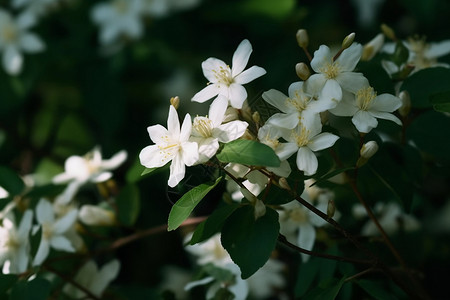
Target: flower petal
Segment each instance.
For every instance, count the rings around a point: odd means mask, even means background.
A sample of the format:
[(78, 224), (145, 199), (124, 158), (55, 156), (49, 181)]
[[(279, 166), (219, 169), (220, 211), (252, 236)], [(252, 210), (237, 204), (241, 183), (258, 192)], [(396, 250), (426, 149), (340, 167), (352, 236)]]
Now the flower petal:
[(186, 166), (191, 166), (197, 162), (199, 155), (198, 144), (194, 142), (183, 142), (181, 146), (181, 153), (183, 164), (188, 165)]
[(267, 91), (262, 94), (262, 98), (268, 103), (282, 111), (282, 112), (287, 113), (291, 110), (289, 108), (286, 104), (286, 100), (288, 99), (288, 96), (277, 90), (273, 89)]
[(320, 100), (325, 99), (329, 100), (330, 101), (336, 105), (342, 98), (343, 93), (341, 88), (339, 84), (336, 80), (327, 80), (320, 94)]
[(265, 69), (261, 67), (257, 66), (253, 66), (248, 69), (234, 77), (234, 82), (235, 82), (242, 85), (250, 82), (257, 78), (261, 77), (267, 73)]
[(17, 75), (21, 71), (23, 63), (23, 58), (22, 54), (18, 51), (16, 47), (12, 46), (8, 46), (4, 51), (3, 58), (3, 65), (6, 72), (11, 75)]
[(298, 151), (296, 160), (297, 166), (299, 170), (304, 171), (305, 175), (312, 175), (316, 173), (318, 166), (318, 161), (314, 153), (307, 147), (300, 147)]
[(212, 122), (215, 128), (222, 124), (228, 105), (228, 100), (225, 96), (219, 95), (211, 104), (209, 110), (208, 116), (209, 118)]
[(184, 178), (185, 174), (185, 165), (182, 157), (178, 153), (172, 160), (172, 162), (170, 168), (170, 174), (168, 182), (169, 187), (174, 187)]
[(75, 252), (75, 248), (74, 248), (69, 240), (65, 237), (61, 235), (57, 236), (53, 236), (49, 241), (52, 248), (63, 251), (70, 252)]
[(373, 116), (377, 118), (389, 120), (394, 122), (398, 124), (398, 125), (402, 125), (402, 124), (401, 120), (394, 115), (390, 113), (386, 112), (374, 111), (369, 111), (369, 113)]
[(100, 298), (103, 292), (112, 280), (116, 278), (119, 272), (120, 268), (120, 260), (114, 259), (108, 263), (102, 266), (102, 267), (98, 273), (90, 284), (90, 291), (95, 295), (96, 295)]
[(332, 58), (331, 53), (329, 47), (325, 45), (321, 45), (318, 50), (314, 51), (314, 56), (311, 62), (311, 67), (316, 73), (320, 73), (322, 68), (328, 64), (332, 64)]
[(159, 124), (155, 125), (153, 125), (148, 127), (147, 130), (151, 140), (156, 144), (162, 144), (167, 143), (167, 136), (169, 136), (169, 134), (168, 130), (161, 125)]
[(450, 40), (446, 40), (436, 43), (430, 43), (429, 47), (425, 50), (425, 57), (430, 58), (435, 58), (440, 57), (446, 55), (450, 52)]
[(289, 87), (288, 90), (288, 92), (289, 98), (293, 99), (294, 98), (299, 94), (303, 94), (304, 92), (303, 88), (304, 84), (304, 82), (300, 81), (292, 83)]
[(72, 209), (59, 219), (53, 224), (53, 232), (56, 234), (60, 234), (64, 233), (69, 230), (69, 228), (73, 226), (77, 218), (78, 214), (78, 210), (76, 209)]
[[(316, 235), (316, 231), (314, 227), (309, 223), (304, 223), (300, 225), (299, 232), (298, 240), (297, 242), (299, 247), (303, 248), (310, 251), (312, 250), (315, 242)], [(308, 260), (310, 256), (302, 253), (301, 258), (302, 256), (302, 261), (305, 262)]]
[(220, 90), (220, 88), (215, 84), (211, 84), (209, 85), (208, 85), (200, 91), (195, 94), (192, 98), (191, 100), (195, 102), (203, 103), (204, 102), (219, 94)]
[(355, 93), (359, 90), (369, 85), (368, 81), (364, 76), (362, 73), (346, 72), (342, 73), (340, 73), (336, 78), (342, 89), (350, 92)]
[(330, 147), (334, 145), (334, 144), (339, 138), (339, 137), (333, 134), (324, 132), (312, 138), (309, 142), (307, 146), (313, 151), (319, 151)]
[(54, 215), (53, 208), (50, 202), (42, 197), (38, 203), (36, 207), (36, 217), (39, 224), (49, 223), (53, 223), (54, 221)]
[(195, 161), (195, 164), (201, 164), (207, 162), (210, 158), (214, 156), (219, 148), (218, 138), (208, 138), (204, 139), (200, 138), (196, 138), (192, 140), (195, 141), (198, 145), (198, 157), (199, 157), (197, 161)]
[(400, 98), (394, 96), (386, 93), (387, 94), (382, 94), (377, 96), (371, 103), (369, 110), (372, 111), (388, 112), (392, 112), (398, 109), (402, 104)]
[[(167, 123), (167, 129), (172, 138), (177, 139), (180, 137), (180, 125), (177, 111), (173, 105), (170, 105)], [(185, 120), (186, 122), (186, 118), (185, 116)]]
[(248, 126), (248, 123), (244, 121), (239, 121), (235, 120), (237, 121), (232, 121), (221, 125), (213, 131), (213, 136), (218, 138), (219, 141), (225, 143), (235, 140), (242, 136), (245, 132)]
[(247, 93), (245, 89), (242, 85), (235, 83), (233, 83), (229, 86), (228, 91), (228, 96), (231, 106), (237, 109), (241, 109), (243, 104), (247, 97)]
[(31, 53), (39, 52), (44, 50), (45, 46), (41, 39), (36, 35), (35, 34), (27, 33), (28, 34), (21, 35), (19, 39), (19, 43), (21, 48), (24, 52)]
[(283, 161), (287, 159), (298, 150), (298, 147), (296, 143), (280, 143), (276, 149), (275, 148), (275, 152), (281, 161)]
[(240, 74), (245, 68), (247, 64), (252, 51), (252, 47), (250, 42), (246, 39), (244, 39), (238, 46), (236, 50), (233, 55), (232, 62), (232, 77), (236, 77), (235, 76)]
[(229, 68), (222, 60), (215, 58), (209, 58), (201, 63), (202, 67), (203, 73), (206, 78), (209, 82), (213, 83), (217, 83), (219, 80), (218, 74), (219, 74), (221, 70), (228, 70)]
[(341, 70), (345, 72), (349, 72), (354, 70), (361, 57), (363, 48), (361, 44), (357, 43), (353, 43), (349, 48), (345, 49), (337, 59), (336, 62), (339, 66)]
[(147, 168), (155, 168), (164, 166), (168, 162), (173, 159), (177, 152), (173, 152), (165, 151), (157, 145), (152, 145), (146, 147), (142, 149), (139, 155), (140, 163)]
[(43, 261), (47, 258), (50, 251), (50, 245), (48, 240), (42, 237), (37, 251), (33, 261), (33, 266), (37, 266), (42, 264)]
[(116, 168), (122, 164), (127, 158), (127, 152), (124, 150), (122, 150), (114, 155), (114, 156), (107, 160), (103, 160), (101, 163), (101, 166), (103, 170), (111, 170)]
[(22, 218), (18, 229), (17, 234), (19, 240), (27, 240), (28, 235), (32, 225), (33, 212), (32, 211), (28, 209), (29, 210), (26, 210)]
[(374, 117), (368, 112), (359, 110), (354, 116), (353, 115), (352, 122), (355, 126), (359, 132), (367, 133), (369, 132), (378, 125), (378, 122), (375, 117)]
[(293, 129), (294, 128), (298, 125), (299, 121), (299, 113), (297, 112), (294, 112), (290, 113), (286, 113), (288, 114), (281, 113), (277, 113), (271, 116), (266, 122), (268, 124), (283, 128), (289, 129)]

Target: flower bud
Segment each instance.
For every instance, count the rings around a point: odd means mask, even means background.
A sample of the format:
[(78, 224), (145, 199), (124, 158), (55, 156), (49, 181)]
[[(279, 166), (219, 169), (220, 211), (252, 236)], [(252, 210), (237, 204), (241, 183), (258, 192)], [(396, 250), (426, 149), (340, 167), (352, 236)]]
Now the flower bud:
[(180, 102), (180, 100), (178, 96), (174, 96), (176, 97), (172, 97), (170, 100), (170, 104), (173, 106), (174, 106), (175, 109), (178, 109)]
[(304, 29), (299, 29), (296, 34), (296, 38), (299, 46), (302, 48), (307, 48), (309, 44), (309, 39), (307, 31)]
[(257, 124), (259, 124), (260, 120), (260, 115), (258, 111), (255, 111), (252, 115), (252, 120)]
[(381, 30), (384, 34), (387, 37), (392, 40), (395, 41), (397, 40), (396, 36), (392, 28), (387, 25), (383, 23), (380, 28), (381, 28)]
[(342, 50), (349, 48), (352, 44), (354, 40), (355, 36), (355, 32), (351, 33), (345, 37), (342, 43)]
[(336, 209), (334, 201), (331, 198), (328, 202), (327, 209), (327, 215), (330, 219), (331, 218), (334, 216)]
[(379, 51), (382, 47), (384, 43), (384, 35), (380, 33), (381, 34), (376, 35), (373, 39), (366, 44), (364, 45), (362, 54), (361, 59), (361, 61), (367, 61), (373, 58)]
[(367, 159), (371, 158), (378, 150), (379, 149), (378, 144), (374, 141), (369, 141), (363, 145), (360, 151), (361, 158), (362, 157), (363, 157)]
[(298, 77), (304, 81), (305, 81), (310, 77), (311, 73), (308, 67), (305, 63), (297, 63), (295, 67), (295, 70)]
[(398, 109), (399, 113), (402, 117), (404, 117), (408, 115), (411, 109), (411, 101), (409, 93), (405, 90), (400, 92), (399, 97), (401, 100), (402, 104), (400, 108)]
[(287, 190), (291, 190), (291, 188), (288, 183), (286, 178), (285, 177), (281, 177), (278, 182), (279, 186), (284, 189)]
[(374, 141), (369, 141), (363, 145), (360, 151), (360, 157), (357, 162), (356, 165), (357, 167), (361, 167), (362, 166), (377, 152), (379, 148), (377, 143)]
[(256, 201), (254, 205), (254, 212), (255, 220), (259, 218), (260, 217), (264, 216), (266, 212), (266, 207), (262, 200), (256, 199)]
[(79, 212), (79, 218), (84, 224), (92, 226), (110, 226), (115, 224), (115, 215), (112, 211), (102, 208), (98, 206), (90, 205), (83, 205)]

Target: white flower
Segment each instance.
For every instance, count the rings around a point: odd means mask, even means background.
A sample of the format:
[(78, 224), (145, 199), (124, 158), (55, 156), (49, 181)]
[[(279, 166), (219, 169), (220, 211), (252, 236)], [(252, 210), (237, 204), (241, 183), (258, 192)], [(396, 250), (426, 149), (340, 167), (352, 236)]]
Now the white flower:
[(100, 149), (97, 147), (83, 157), (79, 156), (70, 156), (65, 162), (65, 172), (57, 175), (53, 179), (53, 183), (58, 184), (66, 183), (70, 182), (63, 194), (58, 198), (58, 202), (65, 204), (71, 201), (76, 192), (78, 191), (79, 187), (89, 182), (96, 183), (103, 182), (109, 180), (112, 176), (111, 170), (115, 169), (125, 161), (127, 157), (127, 152), (123, 150), (119, 152), (109, 159), (103, 161)]
[(400, 98), (394, 96), (386, 93), (377, 96), (376, 92), (369, 86), (367, 85), (356, 91), (356, 94), (344, 93), (344, 96), (342, 100), (336, 108), (330, 110), (331, 113), (338, 116), (352, 116), (352, 121), (359, 132), (367, 133), (377, 126), (378, 122), (376, 118), (379, 118), (393, 121), (399, 125), (403, 123), (395, 116), (392, 113), (402, 105)]
[(265, 101), (279, 109), (283, 113), (276, 113), (267, 120), (266, 124), (272, 124), (279, 127), (290, 129), (292, 129), (297, 126), (299, 122), (307, 123), (320, 122), (320, 117), (319, 113), (335, 107), (340, 99), (334, 98), (335, 93), (334, 89), (330, 89), (331, 85), (319, 86), (320, 82), (317, 80), (305, 85), (303, 82), (295, 82), (290, 85), (288, 91), (289, 97), (274, 89), (264, 92), (262, 96)]
[(333, 95), (333, 98), (339, 100), (342, 98), (342, 90), (354, 91), (355, 87), (361, 86), (367, 79), (360, 73), (353, 72), (360, 59), (362, 52), (362, 45), (355, 43), (343, 51), (338, 58), (334, 62), (329, 47), (322, 45), (314, 52), (314, 56), (311, 62), (312, 69), (317, 73), (309, 77), (305, 84), (310, 85), (312, 84), (316, 86), (323, 87), (327, 91), (326, 95)]
[(333, 146), (336, 141), (339, 137), (330, 133), (321, 133), (321, 123), (319, 127), (316, 123), (310, 124), (304, 124), (300, 123), (297, 127), (291, 130), (282, 130), (282, 137), (287, 141), (293, 145), (295, 145), (298, 150), (297, 152), (296, 163), (299, 170), (304, 171), (305, 175), (313, 175), (316, 173), (318, 166), (318, 161), (316, 156), (313, 152), (322, 150)]
[(88, 204), (81, 206), (78, 217), (80, 221), (87, 225), (94, 226), (110, 226), (115, 224), (116, 220), (114, 212), (110, 210), (102, 208), (103, 207), (92, 205)]
[[(450, 68), (450, 64), (438, 62), (438, 58), (446, 55), (450, 53), (450, 40), (446, 40), (427, 44), (424, 38), (410, 38), (406, 41), (402, 42), (409, 51), (408, 59), (406, 63), (415, 67), (412, 73), (416, 72), (422, 69), (433, 67), (443, 67)], [(391, 75), (403, 69), (404, 65), (398, 66), (391, 61), (383, 60), (382, 65), (387, 73)], [(392, 55), (396, 47), (396, 43), (387, 43), (381, 50)]]
[[(407, 214), (403, 212), (401, 208), (397, 203), (392, 202), (386, 203), (382, 203), (380, 202), (375, 205), (374, 209), (374, 213), (379, 216), (377, 218), (379, 223), (386, 233), (391, 235), (394, 234), (400, 230), (404, 230), (408, 232), (417, 230), (420, 226), (419, 221), (412, 215)], [(362, 227), (361, 234), (371, 236), (380, 234), (378, 229), (371, 219)], [(352, 208), (355, 216), (360, 218), (367, 215), (365, 210), (359, 203)]]
[(107, 3), (101, 3), (94, 6), (91, 13), (92, 20), (100, 26), (100, 35), (99, 37), (101, 44), (106, 45), (114, 44), (122, 35), (132, 39), (139, 39), (143, 34), (144, 27), (141, 18), (143, 5), (142, 0), (113, 0)]
[(252, 47), (249, 41), (245, 39), (239, 45), (232, 58), (232, 68), (231, 68), (221, 60), (214, 58), (209, 58), (202, 63), (203, 74), (209, 81), (209, 85), (195, 95), (191, 100), (202, 103), (217, 95), (225, 96), (230, 102), (231, 106), (238, 109), (242, 108), (243, 103), (247, 97), (247, 93), (245, 89), (242, 85), (247, 83), (265, 74), (266, 72), (262, 67), (254, 66), (244, 71), (252, 51)]
[[(120, 266), (120, 262), (115, 259), (102, 266), (100, 270), (93, 260), (90, 260), (79, 269), (78, 273), (74, 276), (74, 281), (88, 290), (94, 295), (98, 297), (102, 296), (103, 292), (110, 283), (112, 281), (116, 278), (119, 272)], [(63, 292), (73, 298), (80, 299), (88, 297), (85, 293), (73, 285), (69, 283), (63, 287)]]
[(23, 64), (23, 56), (21, 52), (32, 53), (43, 51), (45, 47), (43, 43), (38, 36), (28, 31), (28, 29), (34, 25), (36, 20), (32, 15), (26, 14), (22, 14), (14, 20), (9, 13), (1, 9), (0, 10), (0, 51), (3, 51), (2, 62), (6, 72), (11, 75), (17, 75), (21, 71)]
[(16, 274), (25, 272), (28, 266), (29, 258), (29, 233), (32, 223), (32, 216), (33, 214), (31, 210), (27, 210), (23, 215), (20, 224), (18, 228), (16, 227), (15, 220), (13, 213), (9, 213), (3, 220), (3, 224), (0, 228), (0, 265), (5, 264), (3, 268), (3, 273), (11, 273)]
[[(196, 264), (201, 265), (205, 265), (211, 263), (218, 267), (222, 267), (233, 262), (227, 251), (222, 246), (220, 238), (220, 234), (215, 234), (214, 236), (203, 242), (192, 245), (188, 244), (185, 246), (185, 250), (195, 257), (196, 261), (195, 260)], [(186, 235), (185, 242), (190, 241), (192, 234)]]
[[(230, 163), (225, 166), (225, 170), (226, 170), (232, 175), (237, 178), (241, 178), (246, 179), (241, 182), (251, 194), (257, 196), (263, 191), (266, 186), (268, 182), (268, 178), (262, 173), (257, 170), (250, 171), (251, 169), (243, 165), (235, 163)], [(227, 191), (231, 194), (232, 200), (240, 202), (244, 197), (241, 187), (236, 183), (232, 180), (227, 180)]]
[(154, 125), (147, 128), (150, 138), (155, 144), (146, 147), (140, 152), (139, 156), (141, 164), (148, 168), (154, 168), (163, 166), (170, 161), (172, 161), (170, 168), (170, 175), (168, 183), (169, 187), (174, 187), (184, 178), (185, 172), (185, 166), (191, 166), (198, 161), (199, 156), (198, 151), (198, 145), (194, 142), (189, 141), (192, 127), (190, 114), (186, 114), (181, 129), (176, 109), (171, 104), (169, 111), (167, 125), (167, 129), (160, 125)]
[(42, 264), (49, 254), (51, 247), (55, 249), (74, 253), (75, 249), (69, 240), (64, 234), (74, 225), (78, 214), (78, 210), (74, 209), (67, 213), (61, 219), (55, 219), (55, 213), (52, 204), (48, 201), (42, 198), (36, 206), (36, 217), (40, 226), (34, 228), (34, 233), (41, 227), (41, 241), (32, 265), (36, 266)]
[(159, 286), (158, 290), (163, 291), (169, 290), (171, 292), (175, 294), (175, 299), (188, 299), (188, 293), (184, 288), (188, 283), (192, 281), (193, 274), (189, 271), (180, 267), (172, 265), (164, 265), (161, 270), (162, 276), (162, 280)]
[[(316, 235), (316, 231), (315, 227), (320, 227), (326, 224), (326, 222), (311, 211), (299, 203), (299, 202), (295, 200), (283, 205), (282, 206), (283, 210), (279, 211), (280, 233), (284, 235), (288, 241), (306, 250), (312, 250), (315, 242)], [(316, 208), (325, 213), (327, 212), (328, 199), (324, 198), (316, 204)], [(301, 253), (303, 262), (309, 260), (309, 255)], [(305, 197), (305, 192), (301, 196), (306, 200), (311, 203), (312, 201)]]
[(6, 198), (9, 197), (9, 192), (4, 189), (4, 188), (0, 186), (0, 199)]
[(282, 274), (282, 272), (285, 268), (285, 265), (281, 262), (275, 259), (270, 258), (263, 267), (262, 267), (250, 277), (246, 281), (248, 285), (249, 289), (249, 294), (256, 299), (264, 299), (268, 298), (273, 295), (274, 289), (280, 289), (284, 288), (286, 284), (286, 280)]
[(190, 141), (196, 142), (198, 145), (199, 159), (196, 163), (204, 163), (214, 156), (219, 148), (219, 142), (226, 143), (237, 139), (243, 135), (248, 125), (246, 122), (237, 120), (222, 125), (228, 105), (228, 101), (224, 96), (219, 96), (210, 106), (208, 117), (195, 117), (193, 123)]

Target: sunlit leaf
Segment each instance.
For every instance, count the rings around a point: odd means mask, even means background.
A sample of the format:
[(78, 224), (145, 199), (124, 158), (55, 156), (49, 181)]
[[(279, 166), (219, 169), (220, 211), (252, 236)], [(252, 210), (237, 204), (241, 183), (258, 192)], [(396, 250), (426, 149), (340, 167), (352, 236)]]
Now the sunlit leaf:
[(223, 148), (219, 154), (217, 154), (217, 158), (222, 162), (230, 162), (242, 164), (246, 165), (259, 166), (263, 166), (276, 167), (280, 166), (280, 161), (278, 157), (273, 150), (273, 149), (266, 145), (255, 141), (249, 140), (243, 140), (239, 139), (226, 144), (225, 144)]
[(189, 216), (194, 209), (198, 204), (206, 195), (210, 191), (219, 183), (222, 178), (223, 177), (219, 177), (214, 183), (210, 184), (202, 184), (192, 189), (185, 194), (175, 203), (170, 212), (168, 222), (168, 229), (169, 231), (177, 229)]

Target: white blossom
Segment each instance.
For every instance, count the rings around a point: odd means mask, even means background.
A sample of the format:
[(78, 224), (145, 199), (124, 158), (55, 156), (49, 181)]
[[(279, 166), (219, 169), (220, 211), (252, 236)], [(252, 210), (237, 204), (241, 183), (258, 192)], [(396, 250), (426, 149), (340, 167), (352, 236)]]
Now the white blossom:
[(87, 225), (94, 226), (110, 226), (116, 224), (116, 218), (114, 212), (110, 210), (94, 205), (84, 204), (86, 205), (81, 206), (78, 216), (79, 220), (83, 223)]
[[(74, 281), (88, 290), (94, 295), (100, 298), (107, 287), (117, 276), (119, 272), (120, 268), (120, 262), (115, 259), (103, 265), (100, 269), (97, 265), (93, 260), (90, 260), (81, 267), (78, 272), (74, 277)], [(63, 291), (66, 294), (72, 297), (77, 299), (81, 299), (87, 297), (86, 293), (73, 285), (69, 283), (64, 286)]]
[(308, 123), (320, 123), (320, 117), (319, 113), (335, 107), (341, 99), (335, 97), (335, 91), (328, 85), (322, 86), (319, 80), (314, 80), (308, 84), (301, 82), (295, 82), (290, 85), (288, 91), (289, 97), (274, 89), (264, 92), (262, 96), (265, 101), (279, 109), (282, 113), (277, 113), (273, 115), (267, 120), (266, 124), (271, 124), (283, 128), (292, 129), (297, 126), (299, 122)]
[(35, 17), (29, 14), (23, 14), (14, 19), (7, 11), (0, 9), (0, 49), (3, 53), (2, 60), (3, 67), (8, 74), (12, 75), (16, 75), (21, 72), (23, 65), (23, 57), (22, 52), (29, 53), (36, 53), (44, 50), (45, 46), (39, 37), (33, 33), (29, 32), (29, 28), (33, 26), (36, 22)]
[(3, 269), (3, 273), (11, 273), (16, 274), (25, 272), (28, 266), (30, 246), (29, 243), (29, 232), (31, 228), (33, 214), (31, 210), (27, 210), (23, 215), (18, 228), (16, 225), (14, 216), (12, 212), (8, 213), (7, 215), (3, 220), (3, 224), (0, 228), (0, 265), (4, 264)]
[(37, 226), (32, 230), (36, 233), (39, 228), (41, 229), (41, 240), (35, 257), (33, 263), (34, 266), (41, 265), (49, 254), (51, 248), (68, 252), (74, 252), (75, 250), (69, 239), (64, 235), (75, 223), (78, 212), (76, 208), (67, 213), (62, 217), (58, 219), (55, 218), (55, 213), (52, 205), (47, 199), (41, 199), (36, 206), (36, 217), (40, 226)]
[(243, 135), (248, 125), (246, 122), (237, 120), (222, 124), (228, 105), (228, 101), (224, 96), (220, 96), (211, 104), (208, 116), (204, 117), (195, 116), (193, 123), (190, 141), (196, 142), (198, 145), (199, 159), (196, 163), (204, 163), (214, 156), (219, 148), (219, 142), (226, 143), (237, 139)]
[(119, 166), (127, 159), (127, 152), (123, 150), (115, 154), (112, 158), (104, 160), (98, 147), (97, 147), (83, 157), (79, 156), (70, 156), (65, 162), (65, 172), (57, 175), (53, 178), (53, 183), (58, 184), (69, 183), (63, 194), (58, 197), (58, 202), (65, 204), (70, 202), (80, 187), (88, 182), (97, 183), (109, 180), (113, 174), (109, 171), (117, 168)]
[(373, 88), (367, 85), (356, 91), (356, 94), (348, 93), (344, 93), (344, 96), (342, 100), (336, 108), (330, 110), (331, 113), (338, 116), (352, 116), (352, 122), (359, 132), (367, 133), (369, 132), (378, 125), (377, 117), (378, 118), (390, 120), (400, 125), (402, 124), (400, 120), (391, 113), (399, 108), (403, 104), (399, 98), (387, 93), (377, 95)]
[(243, 104), (247, 97), (247, 93), (245, 89), (242, 85), (248, 83), (257, 78), (265, 74), (266, 72), (262, 67), (254, 66), (244, 71), (252, 51), (252, 47), (249, 41), (245, 39), (239, 45), (232, 58), (232, 67), (230, 68), (226, 63), (219, 59), (215, 58), (209, 58), (202, 63), (203, 75), (209, 80), (209, 84), (192, 98), (193, 101), (202, 103), (218, 95), (225, 96), (230, 102), (231, 106), (238, 109), (242, 108)]
[(102, 45), (110, 45), (115, 43), (123, 35), (132, 39), (138, 39), (143, 35), (144, 27), (142, 20), (143, 4), (142, 0), (112, 0), (109, 2), (105, 2), (95, 5), (92, 10), (91, 17), (94, 22), (100, 26), (100, 32), (99, 39)]
[(167, 129), (160, 125), (154, 125), (147, 128), (150, 138), (155, 144), (146, 147), (140, 152), (139, 156), (141, 164), (148, 168), (153, 168), (162, 167), (171, 160), (170, 175), (168, 183), (170, 187), (174, 187), (184, 178), (185, 172), (185, 166), (191, 166), (198, 161), (199, 156), (197, 143), (188, 141), (192, 130), (191, 118), (189, 114), (186, 114), (181, 129), (176, 109), (171, 104), (169, 111), (167, 125)]

